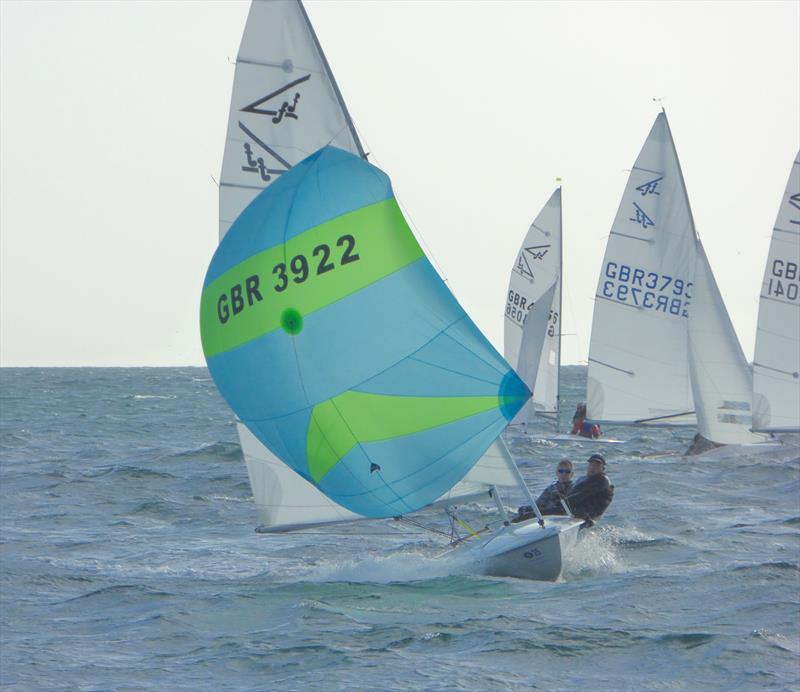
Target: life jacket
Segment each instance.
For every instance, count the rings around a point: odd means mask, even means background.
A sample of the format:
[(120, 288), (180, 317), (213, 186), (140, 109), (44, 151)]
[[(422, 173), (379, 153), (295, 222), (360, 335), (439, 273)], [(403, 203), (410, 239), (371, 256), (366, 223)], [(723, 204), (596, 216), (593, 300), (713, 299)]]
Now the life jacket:
[(590, 438), (598, 437), (601, 435), (601, 431), (599, 425), (590, 423), (590, 422), (584, 420), (581, 425), (581, 428), (578, 435), (585, 437)]

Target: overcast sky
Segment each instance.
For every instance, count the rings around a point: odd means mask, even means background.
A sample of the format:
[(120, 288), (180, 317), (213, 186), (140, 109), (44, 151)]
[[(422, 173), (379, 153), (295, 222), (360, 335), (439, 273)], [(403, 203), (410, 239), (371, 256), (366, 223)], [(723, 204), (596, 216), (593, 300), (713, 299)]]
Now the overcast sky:
[[(504, 299), (510, 267), (529, 224), (562, 176), (564, 208), (564, 363), (586, 361), (595, 289), (607, 235), (631, 167), (659, 109), (653, 98), (663, 98), (677, 146), (697, 226), (746, 356), (752, 358), (759, 292), (772, 227), (800, 137), (800, 3), (796, 2), (381, 2), (306, 2), (307, 10), (371, 159), (388, 173), (410, 221), (463, 306), (501, 352)], [(217, 186), (236, 55), (247, 12), (248, 2), (1, 2), (0, 7), (0, 361), (3, 365), (202, 365), (198, 317), (202, 281), (217, 241)]]

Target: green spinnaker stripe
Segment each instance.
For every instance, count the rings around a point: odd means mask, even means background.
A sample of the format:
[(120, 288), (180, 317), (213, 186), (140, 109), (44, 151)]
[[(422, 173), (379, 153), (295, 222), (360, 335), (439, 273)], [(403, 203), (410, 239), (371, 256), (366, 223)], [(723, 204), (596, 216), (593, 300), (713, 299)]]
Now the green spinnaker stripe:
[(307, 437), (307, 456), (309, 473), (317, 483), (357, 444), (390, 439), (423, 431), (450, 423), (500, 407), (503, 400), (497, 396), (450, 397), (429, 397), (395, 396), (348, 391), (313, 407)]
[[(207, 358), (236, 347), (279, 328), (281, 313), (288, 308), (298, 311), (303, 317), (359, 290), (421, 258), (424, 254), (405, 221), (395, 199), (391, 198), (338, 217), (306, 231), (286, 242), (263, 251), (231, 268), (207, 286), (202, 295), (200, 320), (203, 349)], [(337, 240), (348, 234), (356, 240), (351, 255), (358, 255), (359, 260), (341, 264), (347, 244), (337, 245)], [(301, 275), (292, 271), (292, 259), (303, 256), (308, 264), (308, 278), (299, 284), (293, 280)], [(247, 278), (257, 276), (260, 301), (253, 295), (253, 305), (249, 304), (246, 288)], [(274, 270), (279, 263), (285, 263), (288, 282), (285, 290), (278, 292), (274, 286), (282, 284)], [(237, 314), (232, 314), (231, 288), (238, 285), (241, 292), (242, 310)], [(222, 324), (218, 315), (218, 306), (221, 295), (227, 295), (228, 320)], [(324, 256), (323, 244), (331, 251), (328, 260), (335, 268), (322, 274), (317, 273)], [(296, 260), (296, 267), (301, 267), (301, 260)]]

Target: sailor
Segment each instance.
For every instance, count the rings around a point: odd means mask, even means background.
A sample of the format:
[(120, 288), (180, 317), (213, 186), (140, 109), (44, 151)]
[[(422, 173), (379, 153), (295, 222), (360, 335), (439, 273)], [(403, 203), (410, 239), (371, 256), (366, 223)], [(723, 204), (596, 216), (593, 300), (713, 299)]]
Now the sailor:
[(588, 438), (596, 439), (600, 437), (602, 433), (599, 425), (590, 423), (586, 419), (587, 411), (585, 403), (578, 403), (572, 420), (573, 426), (570, 434), (577, 435)]
[(573, 464), (569, 459), (565, 458), (558, 463), (556, 481), (547, 486), (536, 500), (536, 503), (543, 515), (565, 515), (566, 512), (561, 502), (566, 497), (572, 486), (573, 470)]
[(614, 493), (614, 488), (606, 474), (606, 461), (602, 455), (594, 454), (588, 458), (587, 475), (574, 483), (566, 499), (574, 517), (584, 519), (584, 527), (590, 527), (601, 516), (611, 503)]

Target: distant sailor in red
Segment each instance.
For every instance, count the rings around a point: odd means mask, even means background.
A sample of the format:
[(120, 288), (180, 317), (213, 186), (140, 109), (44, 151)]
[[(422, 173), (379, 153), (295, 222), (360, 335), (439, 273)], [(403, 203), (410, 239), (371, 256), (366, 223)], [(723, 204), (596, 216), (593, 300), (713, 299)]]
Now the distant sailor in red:
[(572, 420), (573, 424), (571, 434), (594, 439), (601, 437), (602, 433), (599, 425), (590, 423), (586, 419), (586, 403), (578, 403)]

